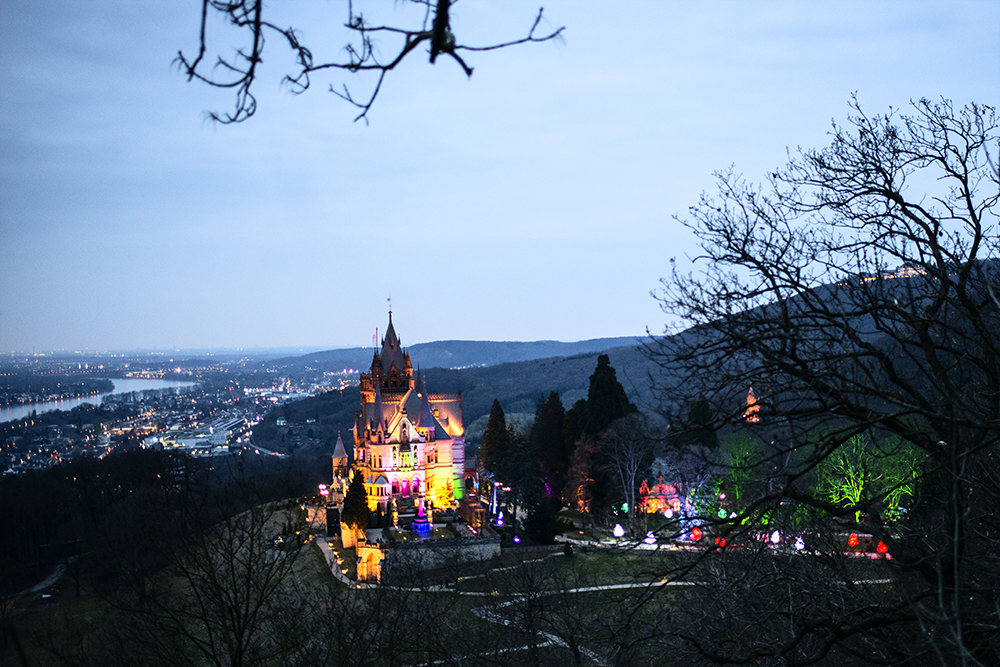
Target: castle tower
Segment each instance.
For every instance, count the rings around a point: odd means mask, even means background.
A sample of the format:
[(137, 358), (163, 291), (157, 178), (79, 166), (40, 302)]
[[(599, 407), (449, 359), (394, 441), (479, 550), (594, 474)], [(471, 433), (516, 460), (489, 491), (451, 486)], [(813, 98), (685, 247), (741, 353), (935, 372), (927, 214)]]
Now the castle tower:
[(355, 468), (363, 474), (370, 506), (373, 510), (380, 505), (385, 511), (392, 502), (407, 498), (431, 500), (437, 508), (452, 506), (464, 495), (464, 427), (462, 419), (460, 394), (432, 394), (427, 391), (425, 375), (421, 373), (414, 379), (411, 359), (396, 332), (390, 310), (389, 323), (379, 351), (373, 352), (371, 371), (361, 374), (360, 408), (354, 423)]

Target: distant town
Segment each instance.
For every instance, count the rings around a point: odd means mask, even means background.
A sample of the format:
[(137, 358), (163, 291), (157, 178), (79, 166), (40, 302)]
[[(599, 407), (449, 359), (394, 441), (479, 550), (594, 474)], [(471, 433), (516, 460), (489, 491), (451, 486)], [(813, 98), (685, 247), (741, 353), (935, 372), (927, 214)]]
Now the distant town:
[(337, 372), (297, 368), (291, 371), (269, 366), (267, 358), (221, 353), (213, 357), (181, 358), (158, 353), (127, 355), (85, 355), (76, 353), (0, 356), (0, 471), (10, 475), (44, 468), (85, 455), (102, 457), (138, 444), (144, 447), (176, 449), (199, 457), (227, 453), (242, 449), (260, 456), (277, 454), (254, 446), (251, 430), (270, 408), (290, 401), (358, 384), (358, 371), (347, 369)]

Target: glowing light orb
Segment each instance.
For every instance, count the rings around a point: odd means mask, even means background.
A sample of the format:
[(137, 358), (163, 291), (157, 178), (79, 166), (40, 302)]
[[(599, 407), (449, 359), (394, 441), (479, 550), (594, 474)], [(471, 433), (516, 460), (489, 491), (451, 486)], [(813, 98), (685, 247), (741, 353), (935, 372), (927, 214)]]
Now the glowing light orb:
[(502, 510), (499, 514), (497, 521), (497, 525), (500, 527), (504, 526), (504, 517), (503, 512)]
[(879, 542), (876, 549), (879, 554), (884, 554), (888, 552), (888, 548), (886, 544), (882, 541), (879, 541)]
[(696, 526), (696, 527), (692, 528), (690, 535), (692, 541), (699, 541), (702, 536), (702, 532), (700, 528)]
[(624, 528), (619, 524), (617, 522), (613, 530), (613, 534), (615, 538), (620, 538), (624, 536)]
[(667, 509), (665, 513), (665, 516), (668, 518), (672, 518), (673, 514), (673, 512), (671, 509)]
[(859, 539), (857, 533), (851, 533), (848, 539), (848, 544), (851, 548), (859, 545)]
[(513, 538), (513, 542), (516, 543), (520, 543), (521, 540), (519, 536), (514, 536)]
[(721, 508), (718, 512), (719, 519), (720, 518), (726, 518), (727, 514), (725, 510)]
[(644, 543), (648, 545), (652, 545), (656, 543), (656, 538), (653, 533), (653, 532), (649, 531), (646, 535), (644, 539)]
[(805, 546), (802, 536), (798, 536), (795, 541), (794, 548), (799, 551), (803, 550)]
[(779, 531), (775, 530), (770, 536), (770, 540), (772, 544), (778, 544), (781, 540), (781, 536)]

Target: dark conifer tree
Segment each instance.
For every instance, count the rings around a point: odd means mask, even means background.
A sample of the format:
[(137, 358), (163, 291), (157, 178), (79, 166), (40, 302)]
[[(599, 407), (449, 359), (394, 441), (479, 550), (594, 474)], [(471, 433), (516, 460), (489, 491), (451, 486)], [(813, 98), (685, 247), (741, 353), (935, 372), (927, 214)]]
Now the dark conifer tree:
[(598, 358), (597, 365), (591, 377), (586, 407), (586, 418), (583, 425), (583, 435), (589, 440), (592, 452), (589, 465), (590, 489), (590, 508), (592, 513), (603, 513), (611, 506), (612, 486), (610, 479), (611, 462), (602, 442), (602, 435), (615, 420), (637, 411), (637, 407), (629, 401), (623, 387), (617, 378), (615, 369), (611, 366), (609, 356), (601, 353)]
[(560, 468), (563, 456), (562, 426), (564, 410), (557, 392), (551, 392), (548, 399), (541, 395), (536, 405), (535, 419), (526, 438), (520, 438), (524, 445), (520, 451), (520, 468), (522, 472), (522, 494), (528, 515), (524, 523), (528, 537), (541, 544), (550, 544), (559, 530), (558, 512), (561, 508), (561, 497)]
[(483, 444), (481, 450), (481, 460), (485, 468), (490, 471), (496, 473), (501, 460), (509, 448), (509, 437), (504, 413), (499, 401), (495, 399), (491, 408), (486, 430), (483, 437)]
[(344, 506), (341, 521), (350, 527), (363, 530), (369, 526), (370, 512), (368, 508), (367, 497), (362, 476), (359, 471), (354, 471), (344, 502)]
[(694, 403), (689, 411), (688, 427), (690, 434), (689, 441), (713, 449), (718, 448), (718, 437), (712, 426), (714, 419), (714, 415), (710, 405), (704, 397)]
[(564, 485), (569, 461), (563, 436), (563, 429), (565, 417), (565, 411), (558, 393), (551, 391), (547, 400), (541, 396), (536, 407), (535, 419), (530, 431), (531, 448), (537, 455), (544, 496), (557, 504), (561, 505), (561, 492)]
[(567, 454), (567, 460), (571, 457), (578, 441), (579, 441), (583, 434), (583, 428), (586, 417), (586, 399), (579, 399), (571, 408), (565, 412), (563, 427), (563, 436), (564, 444)]
[(591, 376), (587, 402), (587, 416), (584, 426), (584, 434), (593, 436), (603, 431), (615, 420), (626, 415), (637, 411), (636, 406), (629, 401), (623, 387), (617, 378), (615, 369), (611, 366), (609, 356), (601, 353), (598, 358), (597, 367)]

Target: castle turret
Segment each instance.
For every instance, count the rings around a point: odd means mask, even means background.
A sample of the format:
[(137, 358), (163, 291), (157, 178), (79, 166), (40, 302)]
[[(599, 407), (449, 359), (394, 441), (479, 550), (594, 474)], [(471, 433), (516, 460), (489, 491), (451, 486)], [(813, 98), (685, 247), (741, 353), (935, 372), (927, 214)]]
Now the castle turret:
[(335, 480), (340, 477), (345, 477), (349, 466), (349, 460), (347, 452), (339, 431), (338, 436), (334, 451), (332, 458), (333, 471)]
[(375, 388), (375, 396), (373, 413), (372, 418), (372, 426), (371, 426), (373, 434), (381, 429), (381, 430), (385, 430), (384, 420), (385, 420), (381, 389), (380, 383), (376, 383)]

